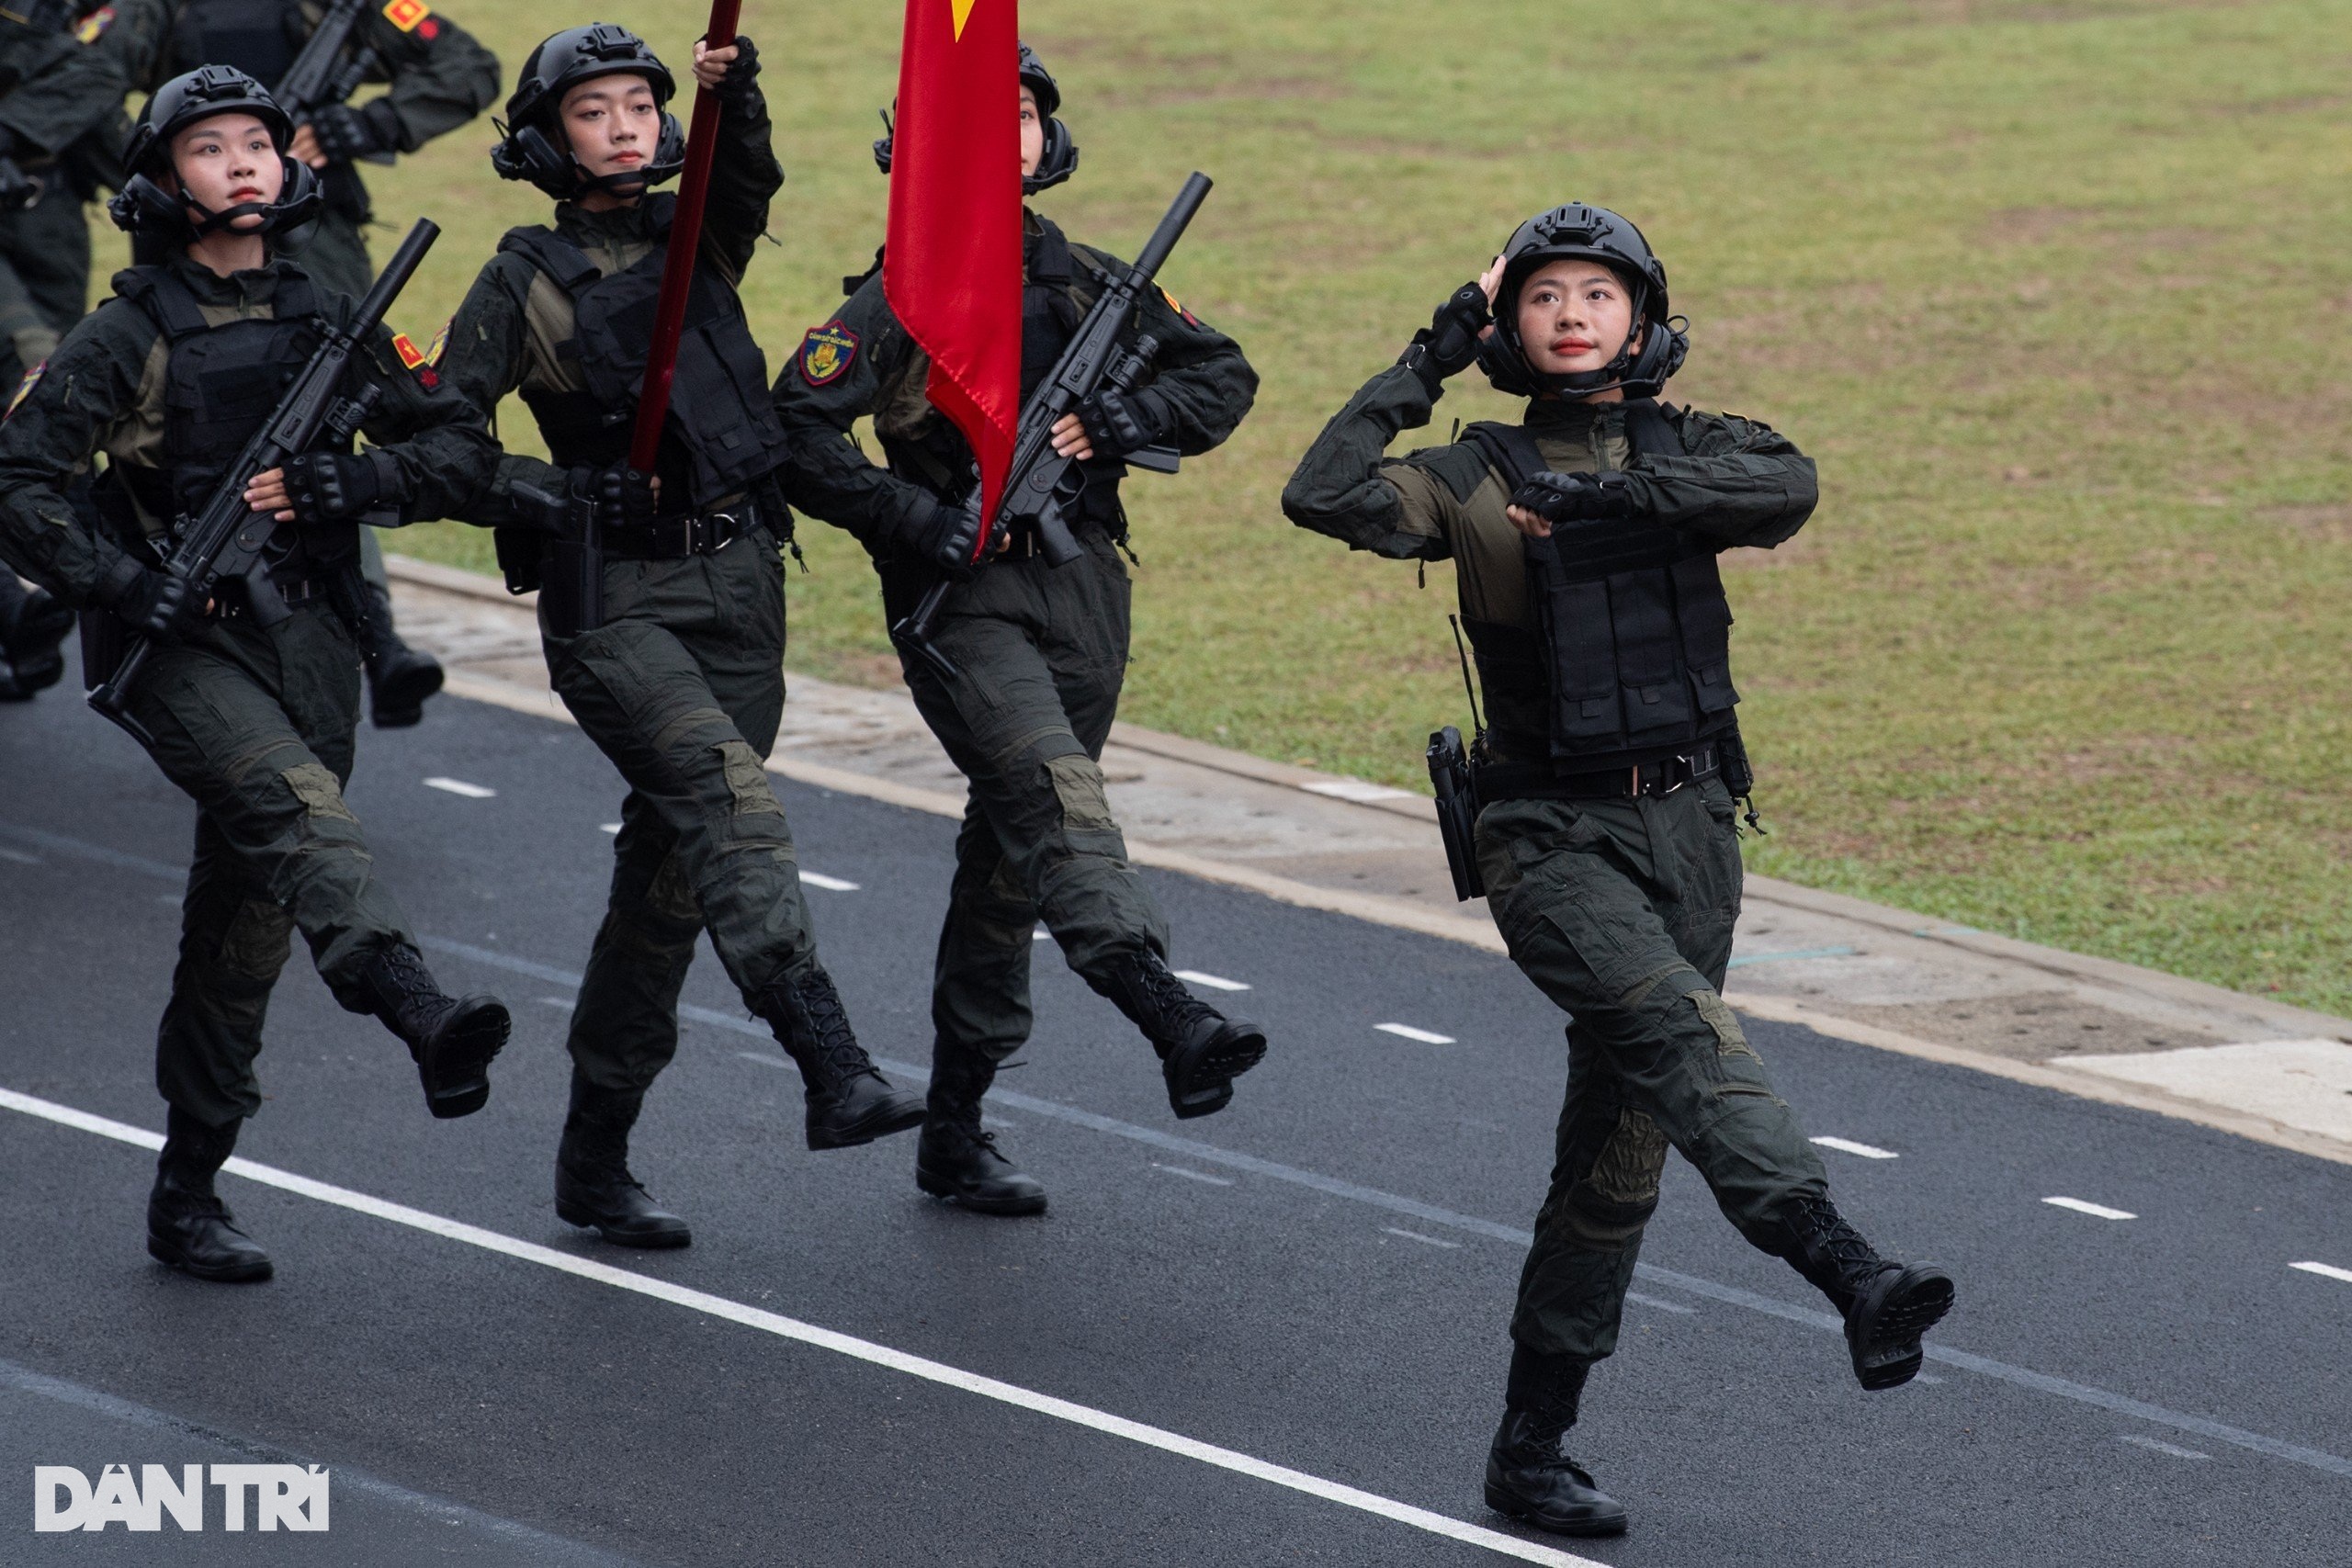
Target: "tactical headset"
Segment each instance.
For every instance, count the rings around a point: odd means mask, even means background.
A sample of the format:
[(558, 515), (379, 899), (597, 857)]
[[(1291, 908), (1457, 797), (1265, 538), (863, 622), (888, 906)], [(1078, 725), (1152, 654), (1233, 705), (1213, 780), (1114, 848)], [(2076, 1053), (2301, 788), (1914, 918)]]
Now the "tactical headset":
[[(1493, 307), (1494, 332), (1478, 345), (1477, 361), (1497, 389), (1514, 396), (1534, 396), (1542, 392), (1577, 397), (1621, 389), (1632, 397), (1655, 397), (1684, 363), (1689, 344), (1686, 319), (1672, 316), (1665, 270), (1635, 224), (1611, 210), (1571, 202), (1526, 220), (1513, 232), (1503, 252), (1505, 267)], [(1518, 326), (1518, 298), (1529, 278), (1549, 263), (1571, 259), (1599, 260), (1626, 280), (1632, 292), (1633, 321), (1627, 339), (1607, 365), (1596, 371), (1562, 374), (1536, 372), (1529, 360)]]
[[(685, 134), (677, 118), (666, 107), (676, 91), (673, 76), (638, 35), (614, 24), (601, 23), (558, 32), (535, 48), (522, 68), (503, 121), (493, 121), (503, 137), (490, 154), (495, 173), (506, 180), (526, 180), (557, 200), (573, 200), (595, 189), (630, 197), (679, 175), (685, 163)], [(660, 132), (651, 160), (635, 170), (589, 177), (573, 155), (559, 118), (563, 96), (571, 88), (591, 80), (616, 74), (638, 75), (647, 82), (662, 112)]]
[[(123, 153), (123, 164), (130, 173), (122, 189), (107, 205), (115, 225), (139, 238), (169, 242), (196, 239), (216, 232), (244, 218), (259, 214), (263, 221), (248, 233), (277, 234), (311, 220), (323, 201), (319, 178), (310, 166), (286, 154), (293, 135), (290, 120), (261, 85), (242, 72), (224, 65), (208, 65), (167, 81), (149, 100)], [(261, 120), (277, 151), (283, 176), (278, 199), (272, 203), (244, 202), (215, 213), (180, 193), (166, 189), (155, 176), (171, 172), (172, 142), (180, 132), (203, 120), (229, 113), (247, 113)]]
[[(1069, 180), (1078, 166), (1079, 150), (1066, 124), (1055, 115), (1061, 103), (1057, 85), (1032, 47), (1023, 42), (1019, 44), (1019, 83), (1031, 89), (1046, 125), (1044, 148), (1036, 173), (1023, 177), (1023, 195), (1034, 195)], [(888, 175), (892, 166), (894, 130), (890, 111), (881, 111), (886, 134), (873, 143), (873, 153), (879, 171)]]

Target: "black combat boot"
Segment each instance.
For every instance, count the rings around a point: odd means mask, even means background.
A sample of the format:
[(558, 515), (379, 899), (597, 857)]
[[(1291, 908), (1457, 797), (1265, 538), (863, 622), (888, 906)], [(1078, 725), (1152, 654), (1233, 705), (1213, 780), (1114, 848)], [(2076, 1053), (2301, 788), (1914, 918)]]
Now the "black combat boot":
[(75, 624), (74, 615), (41, 589), (22, 590), (9, 569), (0, 566), (7, 580), (0, 587), (0, 700), (26, 700), (58, 682), (64, 672), (62, 641)]
[(1826, 1196), (1796, 1199), (1785, 1222), (1790, 1239), (1780, 1254), (1827, 1297), (1844, 1318), (1855, 1373), (1865, 1390), (1890, 1389), (1910, 1382), (1922, 1365), (1921, 1336), (1950, 1312), (1955, 1298), (1954, 1283), (1945, 1272), (1930, 1265), (1905, 1265), (1882, 1258)]
[(686, 1221), (656, 1206), (627, 1164), (628, 1134), (641, 1110), (643, 1092), (603, 1089), (574, 1075), (570, 1107), (559, 1150), (555, 1189), (557, 1214), (567, 1224), (597, 1230), (605, 1240), (623, 1246), (649, 1248), (680, 1247), (690, 1244), (691, 1233)]
[(370, 1011), (407, 1044), (418, 1066), (429, 1109), (435, 1118), (450, 1119), (470, 1114), (484, 1106), (490, 1093), (486, 1068), (506, 1043), (512, 1023), (504, 1004), (487, 995), (453, 998), (442, 992), (416, 950), (402, 942), (370, 954), (362, 974), (367, 1003), (352, 1010)]
[(369, 691), (371, 721), (379, 728), (412, 728), (421, 721), (423, 704), (441, 690), (446, 677), (442, 666), (432, 655), (407, 645), (397, 633), (389, 592), (385, 588), (369, 582), (368, 624), (363, 655)]
[(893, 1089), (874, 1066), (854, 1035), (837, 992), (827, 973), (813, 964), (801, 975), (775, 982), (757, 998), (756, 1013), (768, 1023), (802, 1074), (807, 1106), (806, 1142), (812, 1151), (855, 1146), (921, 1125), (925, 1115), (922, 1099)]
[(239, 1228), (214, 1190), (214, 1176), (234, 1148), (240, 1122), (218, 1129), (207, 1126), (175, 1106), (168, 1111), (166, 1141), (159, 1156), (157, 1176), (148, 1208), (148, 1251), (153, 1258), (201, 1280), (218, 1282), (255, 1282), (269, 1280), (275, 1271), (267, 1253)]
[(916, 1172), (919, 1190), (959, 1206), (993, 1216), (1041, 1214), (1047, 1206), (1043, 1186), (1020, 1169), (998, 1148), (994, 1135), (982, 1128), (980, 1102), (995, 1074), (995, 1065), (978, 1051), (956, 1048), (942, 1041), (934, 1045), (934, 1065), (919, 1145)]
[(1605, 1536), (1624, 1532), (1629, 1515), (1622, 1504), (1596, 1488), (1592, 1476), (1561, 1451), (1565, 1434), (1575, 1423), (1590, 1363), (1572, 1357), (1540, 1354), (1515, 1345), (1507, 1392), (1506, 1410), (1491, 1448), (1486, 1470), (1485, 1500), (1489, 1508), (1552, 1533), (1572, 1536)]
[(1268, 1045), (1263, 1031), (1250, 1021), (1228, 1020), (1189, 992), (1156, 953), (1147, 951), (1118, 955), (1113, 962), (1107, 982), (1089, 981), (1148, 1036), (1161, 1059), (1171, 1109), (1180, 1120), (1206, 1116), (1223, 1109), (1232, 1097), (1232, 1079), (1259, 1064)]

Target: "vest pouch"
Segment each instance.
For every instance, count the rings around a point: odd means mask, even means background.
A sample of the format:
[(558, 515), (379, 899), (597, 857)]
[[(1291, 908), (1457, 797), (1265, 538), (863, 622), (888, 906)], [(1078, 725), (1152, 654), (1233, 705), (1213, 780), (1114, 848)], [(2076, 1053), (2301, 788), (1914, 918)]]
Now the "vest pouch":
[(1675, 564), (1674, 576), (1686, 662), (1693, 698), (1701, 714), (1713, 715), (1727, 712), (1740, 700), (1730, 677), (1729, 637), (1734, 620), (1723, 588), (1716, 558), (1713, 554), (1684, 558)]
[(1681, 639), (1678, 627), (1671, 571), (1656, 569), (1621, 574), (1608, 580), (1609, 598), (1618, 640), (1618, 677), (1623, 694), (1624, 733), (1629, 743), (1637, 745), (1653, 736), (1668, 743), (1688, 735), (1694, 716), (1690, 693), (1680, 667)]
[(1555, 739), (1612, 741), (1623, 729), (1618, 667), (1619, 647), (1613, 632), (1609, 585), (1600, 581), (1567, 583), (1545, 581), (1540, 605), (1547, 640), (1553, 656), (1553, 728)]

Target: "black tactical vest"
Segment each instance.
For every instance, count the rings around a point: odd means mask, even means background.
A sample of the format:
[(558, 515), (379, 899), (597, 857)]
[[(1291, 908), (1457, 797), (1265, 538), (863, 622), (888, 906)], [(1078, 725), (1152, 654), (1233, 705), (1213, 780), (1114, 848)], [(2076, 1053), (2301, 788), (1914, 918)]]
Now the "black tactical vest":
[(209, 64), (225, 64), (242, 71), (267, 87), (274, 87), (290, 68), (308, 29), (296, 0), (184, 0), (171, 35), (174, 76)]
[[(1465, 620), (1497, 719), (1496, 743), (1508, 756), (1548, 756), (1565, 771), (1593, 771), (1672, 754), (1685, 745), (1731, 729), (1737, 696), (1729, 673), (1730, 611), (1717, 567), (1717, 547), (1702, 537), (1638, 519), (1562, 525), (1549, 539), (1525, 541), (1529, 591), (1539, 630), (1532, 639), (1521, 628)], [(1546, 466), (1532, 434), (1522, 426), (1478, 423), (1463, 432), (1510, 490)], [(1625, 431), (1634, 454), (1682, 452), (1679, 435), (1652, 399), (1625, 404)], [(1504, 714), (1544, 714), (1548, 734), (1521, 736), (1505, 730)]]
[[(663, 482), (664, 512), (707, 508), (729, 496), (764, 491), (786, 456), (786, 437), (775, 415), (764, 361), (735, 289), (707, 265), (697, 265), (690, 294), (657, 469)], [(557, 466), (605, 468), (626, 461), (653, 328), (666, 243), (621, 273), (603, 274), (582, 251), (545, 226), (511, 230), (499, 248), (522, 254), (567, 294), (574, 310), (574, 336), (554, 351), (578, 368), (587, 392), (524, 388), (523, 393)], [(667, 193), (647, 198), (654, 230), (665, 242), (676, 197)]]
[[(154, 469), (118, 464), (108, 467), (149, 514), (168, 521), (200, 510), (321, 344), (317, 290), (300, 272), (280, 262), (270, 319), (247, 318), (211, 326), (189, 284), (170, 266), (134, 267), (118, 280), (118, 292), (141, 308), (158, 326), (168, 344), (164, 391), (163, 464)], [(343, 523), (279, 529), (288, 552), (273, 569), (275, 574), (310, 575), (356, 558), (357, 524)]]

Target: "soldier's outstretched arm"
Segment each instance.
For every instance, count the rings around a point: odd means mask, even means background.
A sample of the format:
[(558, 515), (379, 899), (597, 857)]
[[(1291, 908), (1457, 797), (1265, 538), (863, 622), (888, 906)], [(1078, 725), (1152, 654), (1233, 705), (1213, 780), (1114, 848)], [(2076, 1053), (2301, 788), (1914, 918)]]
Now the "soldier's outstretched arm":
[(517, 484), (548, 494), (563, 488), (553, 467), (541, 459), (501, 451), (486, 434), (503, 400), (522, 384), (528, 348), (525, 307), (536, 271), (526, 258), (502, 253), (486, 263), (450, 324), (438, 374), (454, 389), (483, 431), (492, 457), (473, 491), (447, 514), (483, 527), (521, 523), (512, 495)]
[(1485, 479), (1485, 465), (1464, 447), (1446, 446), (1418, 451), (1399, 461), (1384, 456), (1399, 433), (1427, 424), (1434, 403), (1431, 390), (1417, 372), (1400, 364), (1376, 374), (1327, 425), (1303, 457), (1283, 492), (1282, 509), (1296, 525), (1342, 540), (1352, 547), (1396, 558), (1444, 559), (1463, 501)]
[(383, 478), (379, 500), (400, 503), (404, 521), (430, 521), (453, 516), (492, 481), (502, 455), (470, 402), (432, 367), (406, 367), (388, 330), (380, 326), (361, 355), (366, 378), (382, 390), (363, 431), (372, 445), (365, 455)]
[(774, 387), (775, 406), (790, 443), (785, 479), (787, 500), (796, 509), (846, 530), (876, 557), (888, 553), (893, 535), (927, 524), (941, 503), (930, 491), (871, 461), (852, 438), (855, 421), (880, 412), (890, 387), (922, 390), (913, 378), (926, 373), (920, 353), (886, 302), (879, 276), (869, 278), (829, 322), (811, 331), (792, 361), (784, 367)]
[(718, 124), (718, 144), (712, 167), (703, 226), (703, 244), (731, 281), (740, 282), (769, 222), (772, 198), (784, 184), (785, 174), (773, 148), (773, 124), (758, 79), (760, 66), (756, 46), (746, 38), (737, 43), (739, 52), (718, 88), (721, 110)]
[(137, 308), (118, 301), (102, 307), (71, 331), (0, 426), (0, 558), (74, 609), (91, 604), (101, 585), (125, 570), (131, 559), (120, 547), (89, 530), (62, 494), (134, 400), (157, 332)]
[(1810, 517), (1819, 499), (1815, 465), (1786, 438), (1764, 424), (1733, 416), (1685, 411), (1669, 416), (1679, 426), (1687, 456), (1647, 455), (1635, 459), (1627, 471), (1637, 515), (1699, 534), (1727, 547), (1771, 547), (1793, 536)]
[(362, 36), (379, 55), (378, 79), (390, 81), (389, 92), (361, 109), (390, 150), (410, 153), (427, 141), (469, 124), (498, 99), (502, 66), (493, 53), (440, 13), (402, 0), (386, 0), (370, 14)]

